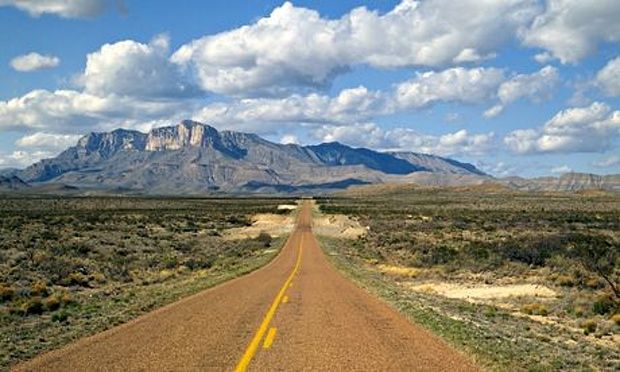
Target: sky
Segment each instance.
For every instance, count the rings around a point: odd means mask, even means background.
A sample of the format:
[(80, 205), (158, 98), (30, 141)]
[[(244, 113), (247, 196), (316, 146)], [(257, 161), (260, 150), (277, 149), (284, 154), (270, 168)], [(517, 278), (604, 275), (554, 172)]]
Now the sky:
[(328, 1), (188, 0), (173, 2), (160, 0), (0, 0), (0, 168), (23, 168), (39, 160), (57, 155), (87, 133), (124, 128), (145, 131), (191, 119), (222, 129), (256, 133), (274, 142), (308, 144), (337, 141), (356, 147), (365, 147), (385, 151), (410, 151), (434, 154), (470, 162), (491, 175), (537, 177), (574, 171), (602, 174), (620, 173), (620, 21), (620, 0), (518, 0)]

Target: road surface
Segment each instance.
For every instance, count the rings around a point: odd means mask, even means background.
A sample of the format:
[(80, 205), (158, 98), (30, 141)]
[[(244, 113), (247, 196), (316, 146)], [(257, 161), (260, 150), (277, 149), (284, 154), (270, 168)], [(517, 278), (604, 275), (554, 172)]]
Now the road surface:
[(311, 204), (307, 200), (300, 211), (296, 228), (281, 252), (271, 263), (259, 270), (159, 309), (121, 326), (79, 341), (64, 348), (50, 352), (18, 366), (17, 370), (48, 371), (221, 370), (226, 371), (263, 370), (322, 370), (463, 371), (478, 370), (466, 358), (426, 331), (409, 323), (405, 318), (340, 275), (325, 258), (311, 230)]

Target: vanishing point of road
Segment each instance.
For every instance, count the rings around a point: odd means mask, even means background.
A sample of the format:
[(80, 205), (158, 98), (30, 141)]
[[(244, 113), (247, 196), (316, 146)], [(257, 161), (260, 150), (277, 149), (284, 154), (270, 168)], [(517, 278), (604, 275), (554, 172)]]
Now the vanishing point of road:
[(296, 227), (279, 255), (269, 264), (254, 272), (161, 308), (128, 323), (79, 341), (61, 349), (50, 352), (17, 366), (17, 370), (48, 371), (155, 371), (167, 370), (184, 371), (192, 370), (245, 371), (357, 370), (380, 371), (472, 371), (477, 369), (471, 362), (433, 335), (409, 322), (405, 318), (346, 279), (333, 268), (322, 252), (312, 232), (312, 204), (305, 200), (299, 213)]

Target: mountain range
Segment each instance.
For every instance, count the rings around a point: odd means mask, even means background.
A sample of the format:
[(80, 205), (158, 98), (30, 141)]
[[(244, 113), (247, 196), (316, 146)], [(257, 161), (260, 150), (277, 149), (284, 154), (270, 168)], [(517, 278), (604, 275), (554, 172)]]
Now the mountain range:
[(13, 174), (28, 183), (60, 183), (77, 187), (126, 190), (140, 190), (150, 193), (197, 193), (217, 191), (228, 192), (288, 192), (342, 188), (353, 185), (388, 182), (405, 182), (413, 176), (440, 177), (458, 176), (472, 181), (489, 177), (472, 165), (437, 156), (404, 152), (386, 153), (363, 148), (353, 148), (337, 142), (308, 146), (273, 143), (253, 134), (230, 131), (219, 131), (212, 127), (198, 122), (186, 120), (176, 125), (154, 129), (147, 133), (122, 129), (101, 133), (90, 133), (55, 158), (43, 160)]
[(307, 146), (273, 143), (253, 134), (230, 131), (219, 131), (212, 127), (195, 121), (186, 120), (176, 125), (154, 129), (147, 133), (131, 130), (119, 129), (109, 132), (91, 133), (79, 139), (76, 145), (67, 149), (54, 158), (42, 160), (22, 170), (11, 169), (0, 172), (0, 190), (42, 190), (50, 192), (85, 190), (158, 194), (244, 193), (301, 193), (327, 191), (356, 185), (412, 183), (433, 186), (450, 186), (473, 185), (494, 182), (519, 190), (548, 191), (573, 191), (590, 188), (620, 191), (620, 176), (601, 176), (577, 173), (531, 179), (515, 177), (496, 179), (477, 169), (474, 165), (443, 157), (411, 152), (381, 152), (364, 148), (355, 148), (336, 142)]

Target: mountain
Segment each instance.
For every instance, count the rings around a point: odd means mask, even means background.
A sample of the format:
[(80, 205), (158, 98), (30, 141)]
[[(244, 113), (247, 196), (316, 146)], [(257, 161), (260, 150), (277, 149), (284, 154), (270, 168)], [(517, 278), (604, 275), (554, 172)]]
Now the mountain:
[(530, 179), (526, 179), (518, 177), (511, 177), (500, 180), (505, 184), (513, 189), (529, 191), (570, 191), (593, 190), (620, 191), (620, 175), (611, 175), (603, 176), (586, 173), (569, 172), (557, 177), (542, 177)]
[(31, 186), (18, 177), (13, 175), (14, 176), (0, 176), (0, 191), (11, 190), (21, 190), (26, 189)]
[(91, 133), (81, 138), (75, 146), (67, 149), (55, 158), (43, 160), (17, 173), (20, 178), (30, 183), (57, 183), (89, 188), (142, 190), (149, 193), (196, 193), (217, 191), (230, 192), (299, 192), (343, 188), (353, 185), (404, 181), (419, 173), (422, 179), (430, 179), (434, 182), (446, 182), (453, 174), (475, 183), (490, 178), (470, 164), (435, 156), (411, 153), (383, 153), (363, 148), (354, 148), (335, 142), (309, 146), (276, 144), (253, 134), (219, 130), (197, 122), (186, 120), (176, 125), (154, 129), (147, 133), (121, 129), (103, 133)]

